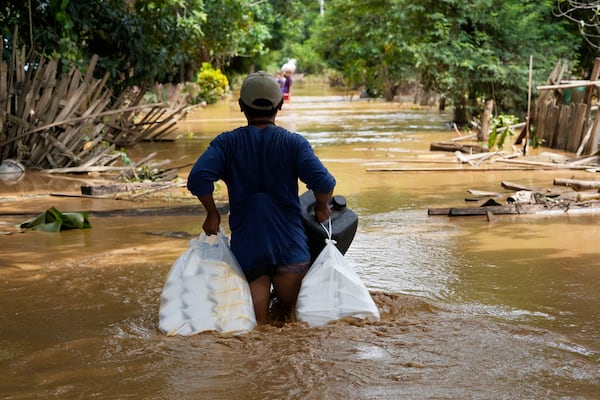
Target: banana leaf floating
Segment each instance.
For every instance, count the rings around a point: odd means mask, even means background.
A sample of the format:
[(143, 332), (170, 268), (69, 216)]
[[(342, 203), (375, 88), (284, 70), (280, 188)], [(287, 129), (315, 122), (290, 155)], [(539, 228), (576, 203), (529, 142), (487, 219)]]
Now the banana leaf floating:
[(20, 224), (20, 228), (26, 228), (38, 231), (51, 232), (58, 232), (62, 230), (79, 229), (87, 229), (91, 228), (91, 224), (89, 223), (87, 213), (83, 212), (76, 212), (62, 213), (54, 207), (52, 207), (37, 216)]

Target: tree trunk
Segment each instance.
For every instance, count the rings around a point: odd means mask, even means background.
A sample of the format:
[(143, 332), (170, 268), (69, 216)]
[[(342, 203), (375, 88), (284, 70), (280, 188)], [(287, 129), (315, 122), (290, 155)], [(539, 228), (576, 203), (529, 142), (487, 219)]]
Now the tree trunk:
[(492, 116), (495, 103), (493, 99), (488, 99), (485, 103), (481, 121), (481, 128), (478, 134), (478, 140), (486, 142), (489, 139), (490, 123)]
[(444, 111), (445, 109), (446, 100), (445, 96), (441, 96), (439, 100), (439, 108), (438, 106), (439, 111)]
[(459, 126), (464, 126), (469, 124), (471, 115), (468, 111), (466, 96), (464, 94), (460, 96), (457, 96), (454, 100), (455, 107), (453, 112), (454, 116), (453, 121)]

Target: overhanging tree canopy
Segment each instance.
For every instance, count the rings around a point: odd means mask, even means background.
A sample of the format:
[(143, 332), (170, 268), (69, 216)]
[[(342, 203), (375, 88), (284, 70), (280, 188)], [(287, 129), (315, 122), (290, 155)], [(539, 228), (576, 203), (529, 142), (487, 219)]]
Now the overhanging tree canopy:
[(327, 2), (320, 50), (330, 66), (342, 71), (348, 83), (365, 85), (372, 92), (381, 91), (400, 82), (412, 73), (418, 75), (424, 87), (435, 91), (448, 98), (458, 110), (456, 118), (462, 122), (467, 119), (468, 115), (481, 107), (482, 100), (494, 97), (501, 111), (522, 110), (527, 99), (528, 59), (533, 55), (536, 77), (546, 76), (558, 58), (576, 59), (582, 41), (552, 14), (553, 1), (481, 0), (464, 1), (454, 0), (381, 0), (366, 2), (355, 0), (336, 0)]

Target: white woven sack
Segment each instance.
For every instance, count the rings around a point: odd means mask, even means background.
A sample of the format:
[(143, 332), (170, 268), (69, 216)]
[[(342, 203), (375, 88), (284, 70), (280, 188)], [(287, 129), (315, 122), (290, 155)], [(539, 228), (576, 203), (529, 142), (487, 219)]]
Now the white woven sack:
[(367, 288), (335, 245), (335, 241), (326, 238), (326, 245), (317, 258), (303, 279), (296, 306), (296, 317), (299, 321), (306, 322), (311, 326), (320, 326), (345, 317), (355, 317), (374, 322), (380, 320), (380, 314)]
[(159, 329), (168, 336), (181, 335), (187, 336), (204, 331), (214, 330), (225, 333), (238, 334), (248, 332), (256, 326), (253, 304), (248, 284), (239, 265), (229, 248), (227, 237), (221, 233), (215, 236), (207, 236), (203, 233), (198, 239), (191, 239), (189, 248), (175, 261), (168, 275), (160, 298)]

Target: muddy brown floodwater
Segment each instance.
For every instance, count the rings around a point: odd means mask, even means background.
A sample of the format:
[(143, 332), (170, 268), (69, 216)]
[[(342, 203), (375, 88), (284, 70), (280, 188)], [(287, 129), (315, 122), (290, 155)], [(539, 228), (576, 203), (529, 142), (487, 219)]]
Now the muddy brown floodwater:
[[(556, 177), (594, 178), (588, 171), (529, 171), (367, 172), (372, 166), (439, 166), (439, 155), (429, 152), (429, 144), (456, 136), (445, 125), (449, 115), (400, 104), (358, 101), (320, 87), (303, 87), (301, 82), (279, 116), (279, 124), (305, 135), (338, 180), (337, 191), (359, 215), (358, 233), (346, 256), (371, 291), (381, 313), (381, 322), (366, 324), (345, 319), (317, 329), (293, 322), (280, 327), (264, 326), (236, 338), (207, 332), (190, 337), (165, 337), (157, 330), (159, 297), (170, 266), (187, 247), (188, 240), (149, 234), (171, 232), (201, 233), (202, 215), (143, 217), (91, 217), (92, 229), (57, 233), (29, 232), (0, 235), (0, 397), (6, 399), (339, 399), (600, 399), (600, 261), (598, 246), (600, 216), (596, 214), (544, 216), (499, 216), (491, 222), (484, 217), (427, 216), (428, 207), (463, 206), (468, 189), (503, 192), (499, 182), (506, 180), (548, 189)], [(15, 184), (0, 183), (2, 212), (38, 213), (54, 205), (62, 211), (98, 210), (154, 205), (112, 200), (97, 200), (48, 196), (53, 192), (78, 192), (80, 180), (31, 174)], [(193, 162), (216, 133), (244, 123), (234, 100), (192, 112), (179, 126), (179, 140), (167, 143), (145, 143), (127, 151), (135, 159), (156, 150), (159, 159), (170, 159), (175, 166)], [(0, 231), (11, 231), (25, 216), (0, 216)], [(160, 204), (178, 204), (183, 200), (165, 196)]]

